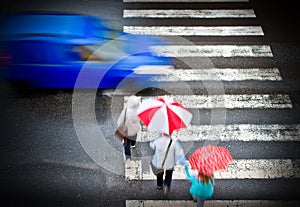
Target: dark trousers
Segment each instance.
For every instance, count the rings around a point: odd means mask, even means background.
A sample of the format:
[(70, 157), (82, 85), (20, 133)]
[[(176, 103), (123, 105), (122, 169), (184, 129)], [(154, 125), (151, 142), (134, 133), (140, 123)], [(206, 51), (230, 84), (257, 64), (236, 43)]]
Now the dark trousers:
[(172, 179), (173, 170), (166, 170), (165, 173), (165, 178), (163, 181), (164, 172), (160, 173), (156, 175), (157, 177), (157, 186), (161, 186), (162, 187), (163, 185), (169, 187), (170, 187)]
[(136, 144), (136, 140), (131, 140), (133, 139), (126, 138), (125, 144), (124, 145), (124, 149), (126, 158), (132, 157), (131, 156), (131, 146), (134, 146)]
[(203, 207), (204, 205), (204, 200), (202, 199), (197, 199), (197, 207)]
[(198, 202), (197, 203), (197, 207), (203, 207), (204, 205), (204, 201), (206, 200), (202, 199), (193, 197), (194, 201)]

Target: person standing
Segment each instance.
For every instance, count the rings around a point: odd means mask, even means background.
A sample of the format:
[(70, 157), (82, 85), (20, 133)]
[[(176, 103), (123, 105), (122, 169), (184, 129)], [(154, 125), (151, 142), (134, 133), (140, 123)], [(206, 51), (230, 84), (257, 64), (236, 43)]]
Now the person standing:
[(197, 176), (193, 175), (190, 175), (188, 167), (186, 165), (185, 170), (185, 171), (188, 181), (190, 181), (192, 184), (189, 190), (190, 193), (194, 201), (197, 202), (197, 207), (203, 207), (204, 205), (204, 201), (211, 198), (214, 192), (214, 180), (212, 175), (210, 176), (208, 176), (202, 173), (198, 173), (198, 175)]
[(123, 139), (124, 153), (124, 160), (130, 160), (131, 158), (131, 148), (134, 148), (136, 143), (137, 132), (139, 131), (141, 127), (140, 120), (137, 115), (137, 111), (140, 106), (140, 98), (136, 96), (130, 96), (127, 102), (127, 106), (124, 108), (119, 117), (117, 123), (118, 126), (124, 124), (124, 128), (125, 128), (127, 132), (125, 138)]
[[(157, 189), (160, 189), (159, 190), (164, 188), (164, 195), (168, 195), (171, 185), (173, 172), (174, 168), (177, 163), (185, 167), (187, 162), (186, 161), (185, 155), (182, 147), (180, 143), (169, 135), (165, 133), (160, 133), (160, 135), (156, 138), (151, 141), (150, 142), (150, 146), (153, 151), (154, 151), (154, 155), (152, 160), (152, 164), (157, 168), (159, 169), (163, 169), (163, 171), (157, 174), (156, 173), (157, 181)], [(164, 176), (165, 174), (165, 180), (164, 178), (163, 180)], [(167, 150), (168, 148), (169, 146), (169, 150)]]

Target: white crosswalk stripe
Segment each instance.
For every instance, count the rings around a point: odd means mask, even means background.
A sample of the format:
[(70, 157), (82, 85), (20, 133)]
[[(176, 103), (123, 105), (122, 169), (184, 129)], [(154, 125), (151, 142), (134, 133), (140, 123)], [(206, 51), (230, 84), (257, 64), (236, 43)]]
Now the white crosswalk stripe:
[(161, 76), (153, 78), (154, 81), (243, 81), (247, 80), (268, 81), (281, 81), (282, 79), (279, 68), (238, 68), (240, 69), (232, 68), (216, 68), (204, 69), (178, 69), (174, 70), (171, 74), (165, 76)]
[(123, 9), (123, 17), (126, 18), (202, 18), (206, 19), (211, 18), (255, 18), (256, 16), (253, 9), (212, 9), (192, 10), (193, 9), (187, 10), (177, 10), (171, 9), (167, 10), (161, 9), (157, 10), (153, 9), (142, 10), (135, 10), (133, 9), (129, 10), (125, 9), (124, 11)]
[[(251, 109), (258, 108), (292, 108), (292, 103), (289, 97), (289, 95), (285, 94), (243, 94), (233, 95), (226, 94), (222, 95), (165, 95), (160, 97), (168, 99), (175, 100), (181, 103), (187, 108), (211, 109), (214, 108), (225, 108), (229, 109), (240, 108), (253, 108)], [(125, 102), (129, 97), (124, 97)], [(147, 96), (141, 98), (152, 98)]]
[(152, 46), (151, 48), (156, 55), (166, 57), (273, 57), (270, 45), (167, 45), (165, 46)]
[[(190, 141), (194, 142), (199, 141), (263, 141), (278, 141), (282, 142), (295, 141), (300, 141), (300, 125), (298, 124), (285, 125), (275, 124), (264, 125), (242, 124), (235, 124), (231, 125), (200, 125), (198, 126), (194, 125), (188, 126), (188, 129), (183, 129), (177, 132), (174, 132), (173, 137), (181, 141), (187, 142)], [(148, 142), (151, 138), (156, 136), (158, 133), (147, 131), (139, 131), (137, 137), (137, 142)]]
[(259, 26), (202, 26), (148, 26), (124, 26), (122, 31), (133, 34), (146, 35), (151, 35), (172, 36), (263, 36), (264, 34), (262, 28)]
[[(288, 178), (300, 178), (300, 160), (282, 159), (236, 159), (231, 163), (230, 163), (227, 169), (223, 171), (217, 171), (213, 174), (215, 179), (265, 179)], [(150, 165), (149, 166), (147, 171), (141, 169), (143, 168), (141, 160), (133, 160), (125, 163), (125, 180), (155, 180), (156, 176), (151, 172)], [(177, 180), (186, 180), (186, 176), (183, 168), (177, 165), (174, 169), (172, 179)]]

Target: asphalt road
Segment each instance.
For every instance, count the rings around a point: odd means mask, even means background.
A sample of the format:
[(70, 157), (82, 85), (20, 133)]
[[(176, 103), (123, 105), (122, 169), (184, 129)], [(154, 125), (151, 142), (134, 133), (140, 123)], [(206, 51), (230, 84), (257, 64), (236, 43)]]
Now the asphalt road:
[[(35, 93), (21, 94), (8, 83), (2, 81), (0, 94), (1, 140), (0, 152), (1, 156), (0, 172), (1, 188), (1, 206), (125, 206), (125, 200), (132, 199), (161, 199), (161, 195), (155, 192), (155, 181), (124, 181), (124, 168), (121, 145), (112, 136), (117, 116), (122, 107), (122, 97), (97, 94), (96, 102), (92, 98), (93, 91), (80, 91), (79, 96), (87, 96), (85, 101), (76, 106), (80, 109), (74, 116), (74, 99), (72, 91), (61, 90), (45, 91)], [(299, 92), (300, 74), (299, 70), (300, 60), (298, 56), (300, 48), (299, 36), (297, 32), (299, 14), (293, 1), (281, 1), (253, 0), (246, 6), (255, 10), (258, 19), (250, 23), (261, 25), (266, 35), (262, 38), (227, 38), (187, 37), (194, 43), (218, 43), (235, 41), (237, 43), (263, 43), (271, 45), (274, 58), (266, 60), (262, 58), (257, 58), (255, 63), (246, 58), (222, 59), (215, 58), (211, 59), (215, 66), (241, 67), (254, 66), (260, 67), (274, 65), (279, 66), (283, 80), (279, 83), (270, 82), (260, 83), (254, 81), (234, 82), (224, 82), (225, 93), (288, 93), (293, 103), (293, 109), (289, 110), (271, 109), (266, 110), (252, 109), (233, 109), (227, 111), (226, 123), (268, 123), (299, 124), (300, 100)], [(113, 27), (121, 29), (126, 24), (137, 25), (141, 22), (136, 19), (131, 20), (122, 18), (122, 12), (124, 8), (144, 8), (144, 4), (125, 4), (121, 1), (76, 0), (43, 2), (42, 1), (6, 1), (7, 6), (1, 7), (0, 12), (41, 11), (54, 11), (83, 13), (108, 18), (112, 23)], [(228, 200), (243, 199), (298, 200), (300, 194), (299, 187), (300, 179), (286, 180), (281, 179), (271, 180), (242, 181), (220, 180), (217, 184), (214, 199), (223, 199)], [(283, 158), (296, 159), (300, 157), (299, 142), (292, 142), (288, 143), (276, 142), (270, 144), (253, 142), (247, 143), (239, 142), (219, 143), (229, 146), (234, 158), (240, 159), (249, 157), (275, 159)], [(199, 4), (195, 3), (179, 4), (149, 3), (146, 8), (220, 8), (222, 4)], [(188, 186), (186, 181), (175, 181), (170, 199), (189, 200)], [(197, 24), (184, 19), (179, 21), (169, 20), (144, 20), (147, 24), (175, 25), (186, 24), (190, 25)], [(201, 83), (187, 82), (194, 94), (206, 94), (206, 88)], [(105, 156), (106, 152), (97, 137), (103, 136), (115, 154), (114, 159)], [(211, 111), (200, 110), (201, 121), (193, 120), (197, 124), (206, 124), (210, 122)], [(215, 20), (211, 22), (203, 20), (202, 24), (228, 24), (225, 20)], [(148, 154), (148, 143), (141, 143), (137, 148), (137, 154), (144, 149)], [(94, 143), (85, 143), (81, 137), (88, 136), (93, 137)], [(229, 23), (240, 25), (238, 20)], [(183, 62), (178, 62), (178, 66), (185, 66)], [(244, 8), (244, 3), (236, 6)], [(171, 83), (170, 88), (177, 88)], [(180, 87), (175, 90), (180, 92)]]

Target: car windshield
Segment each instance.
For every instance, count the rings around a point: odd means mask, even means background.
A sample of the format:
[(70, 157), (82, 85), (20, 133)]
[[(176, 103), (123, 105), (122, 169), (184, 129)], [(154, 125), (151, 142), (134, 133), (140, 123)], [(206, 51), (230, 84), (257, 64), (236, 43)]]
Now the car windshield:
[(79, 53), (82, 60), (87, 61), (110, 61), (123, 58), (124, 57), (128, 56), (128, 54), (125, 49), (126, 48), (125, 46), (126, 42), (121, 40), (115, 39), (111, 40), (109, 40), (103, 44), (95, 44), (75, 46), (74, 50)]

